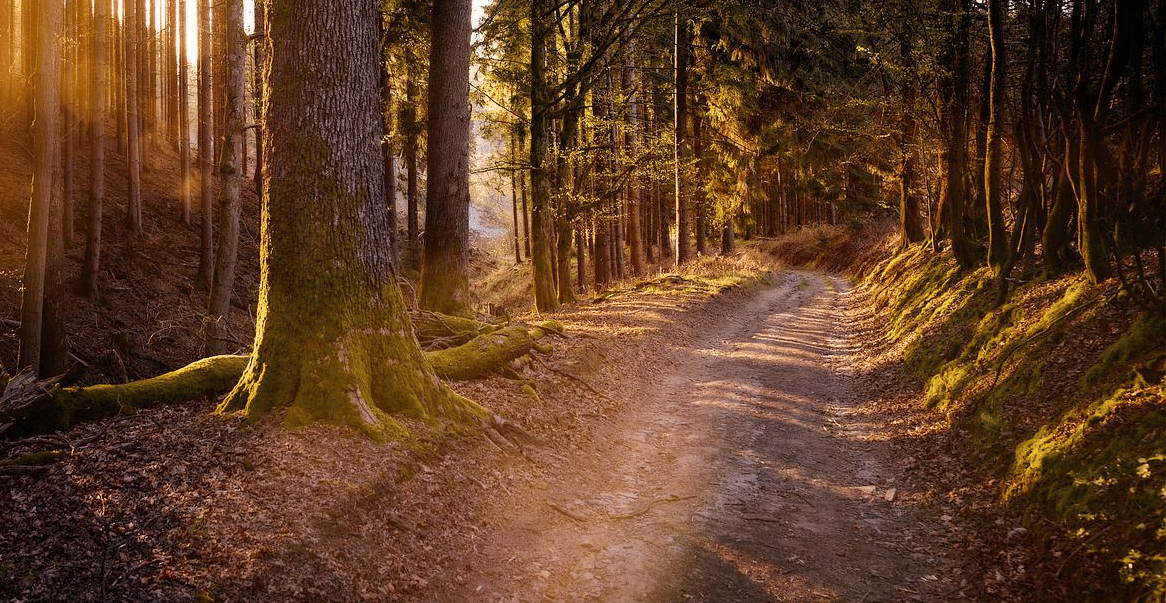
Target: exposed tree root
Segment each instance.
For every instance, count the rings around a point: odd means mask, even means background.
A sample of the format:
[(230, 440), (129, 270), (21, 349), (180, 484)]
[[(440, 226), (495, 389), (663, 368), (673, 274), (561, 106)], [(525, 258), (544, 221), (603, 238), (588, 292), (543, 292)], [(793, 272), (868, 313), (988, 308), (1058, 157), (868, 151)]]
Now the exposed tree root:
[[(122, 384), (81, 387), (61, 387), (61, 376), (38, 382), (30, 373), (23, 373), (12, 379), (0, 400), (0, 432), (7, 437), (17, 437), (66, 429), (73, 423), (119, 414), (127, 414), (156, 405), (219, 396), (231, 390), (239, 380), (249, 361), (249, 356), (224, 355), (201, 359), (185, 367), (153, 378)], [(501, 369), (510, 361), (534, 350), (549, 354), (550, 348), (537, 343), (548, 333), (562, 330), (555, 322), (531, 329), (515, 326), (478, 336), (459, 347), (424, 353), (439, 377), (451, 380), (467, 380), (477, 378)], [(528, 437), (522, 430), (495, 416), (489, 428), (509, 444), (508, 436)]]

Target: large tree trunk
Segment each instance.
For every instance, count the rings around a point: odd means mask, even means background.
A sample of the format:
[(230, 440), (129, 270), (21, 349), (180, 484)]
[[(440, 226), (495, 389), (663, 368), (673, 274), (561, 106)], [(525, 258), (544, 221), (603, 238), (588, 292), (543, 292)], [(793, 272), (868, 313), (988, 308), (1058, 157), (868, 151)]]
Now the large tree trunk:
[(225, 12), (226, 22), (222, 31), (226, 37), (227, 63), (226, 101), (224, 130), (226, 135), (219, 164), (220, 188), (220, 226), (215, 268), (209, 296), (208, 313), (206, 319), (204, 349), (209, 355), (221, 354), (227, 351), (227, 329), (237, 261), (240, 223), (241, 191), (241, 179), (239, 156), (244, 130), (243, 101), (246, 54), (243, 25), (243, 0), (229, 0)]
[(85, 252), (80, 283), (82, 292), (94, 303), (98, 300), (104, 198), (105, 194), (105, 131), (107, 115), (106, 91), (110, 83), (110, 67), (108, 57), (111, 0), (95, 0), (93, 62), (93, 84), (91, 88), (90, 157), (90, 183)]
[(551, 233), (552, 221), (551, 200), (546, 161), (548, 143), (547, 139), (550, 102), (546, 73), (545, 46), (549, 36), (549, 23), (552, 10), (547, 0), (531, 0), (531, 29), (532, 33), (531, 54), (531, 134), (530, 157), (532, 261), (535, 301), (538, 311), (549, 311), (559, 307), (552, 264)]
[(390, 247), (391, 223), (385, 203), (385, 174), (379, 145), (383, 127), (378, 90), (379, 59), (377, 26), (379, 3), (375, 0), (272, 0), (269, 6), (265, 130), (267, 166), (261, 246), (261, 278), (254, 350), (240, 381), (219, 407), (224, 411), (243, 410), (253, 419), (276, 407), (290, 407), (284, 419), (288, 427), (323, 419), (380, 434), (401, 433), (406, 429), (392, 417), (399, 414), (425, 420), (482, 416), (485, 411), (442, 386), (416, 343), (397, 281)]
[[(22, 291), (19, 366), (37, 371), (43, 363), (42, 352), (45, 311), (46, 262), (52, 245), (60, 246), (59, 241), (50, 241), (50, 222), (53, 205), (60, 202), (53, 198), (55, 191), (53, 181), (55, 163), (59, 155), (60, 82), (62, 7), (60, 2), (36, 2), (35, 23), (27, 28), (36, 31), (35, 45), (31, 42), (24, 48), (32, 50), (36, 67), (32, 82), (34, 102), (33, 127), (33, 177), (27, 233), (26, 255)], [(21, 18), (33, 16), (26, 13)]]
[(418, 296), (418, 307), (450, 314), (466, 314), (470, 312), (468, 270), (469, 224), (468, 146), (470, 121), (468, 79), (469, 75), (471, 0), (436, 0), (433, 16), (428, 105), (427, 152), (427, 185), (424, 247)]

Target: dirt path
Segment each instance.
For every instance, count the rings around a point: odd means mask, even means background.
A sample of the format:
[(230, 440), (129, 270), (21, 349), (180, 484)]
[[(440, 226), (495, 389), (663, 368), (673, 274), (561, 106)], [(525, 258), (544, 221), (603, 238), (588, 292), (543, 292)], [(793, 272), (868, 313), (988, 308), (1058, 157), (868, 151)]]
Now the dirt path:
[(864, 424), (848, 366), (846, 280), (811, 272), (783, 271), (777, 284), (758, 293), (740, 311), (717, 320), (698, 337), (697, 345), (666, 351), (664, 375), (627, 393), (638, 401), (603, 429), (592, 445), (569, 451), (535, 453), (557, 459), (534, 485), (513, 490), (491, 517), (457, 588), (440, 596), (479, 601), (872, 601), (935, 600), (951, 590), (952, 564), (934, 549), (946, 528), (939, 518), (905, 503), (905, 486), (893, 482), (898, 468), (876, 426)]

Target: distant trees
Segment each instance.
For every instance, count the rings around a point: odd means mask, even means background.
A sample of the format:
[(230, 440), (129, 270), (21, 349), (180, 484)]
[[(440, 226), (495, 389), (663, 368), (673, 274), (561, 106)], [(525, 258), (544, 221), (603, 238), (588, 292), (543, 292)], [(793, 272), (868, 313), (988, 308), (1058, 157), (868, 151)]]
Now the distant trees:
[[(906, 246), (926, 239), (935, 250), (947, 250), (965, 269), (987, 263), (1003, 287), (1017, 265), (1032, 273), (1037, 258), (1052, 272), (1082, 265), (1094, 280), (1116, 275), (1149, 303), (1162, 303), (1162, 273), (1166, 272), (1163, 246), (1166, 228), (1162, 178), (1163, 22), (1161, 3), (1078, 0), (975, 4), (967, 0), (897, 0), (893, 2), (790, 2), (762, 9), (750, 3), (624, 3), (614, 7), (584, 0), (558, 5), (534, 3), (529, 14), (518, 14), (512, 0), (497, 0), (483, 29), (484, 73), (499, 83), (530, 78), (529, 93), (507, 102), (511, 114), (524, 115), (529, 101), (530, 155), (532, 260), (536, 306), (546, 310), (572, 298), (571, 281), (562, 277), (570, 262), (592, 264), (596, 284), (625, 275), (641, 243), (644, 259), (689, 258), (694, 240), (700, 254), (710, 233), (720, 231), (725, 252), (737, 236), (769, 235), (816, 223), (837, 223), (895, 207)], [(616, 86), (609, 85), (610, 68), (626, 63), (640, 68)], [(513, 42), (529, 34), (528, 57)], [(497, 140), (509, 148), (517, 137), (499, 133)], [(568, 241), (574, 231), (582, 234), (573, 251)], [(688, 188), (684, 174), (701, 171)], [(665, 164), (676, 180), (662, 182)], [(516, 75), (513, 65), (530, 66)]]

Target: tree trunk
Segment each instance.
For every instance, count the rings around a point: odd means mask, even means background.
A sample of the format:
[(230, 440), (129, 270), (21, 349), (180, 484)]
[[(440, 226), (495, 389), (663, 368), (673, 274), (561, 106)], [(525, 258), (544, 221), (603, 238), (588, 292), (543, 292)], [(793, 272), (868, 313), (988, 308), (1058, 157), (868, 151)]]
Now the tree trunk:
[(215, 125), (214, 124), (213, 63), (210, 51), (212, 46), (210, 22), (213, 8), (212, 0), (194, 0), (199, 3), (199, 46), (198, 119), (198, 153), (200, 177), (200, 259), (196, 282), (200, 288), (209, 289), (213, 277), (214, 261), (213, 162)]
[(1005, 230), (1002, 205), (1002, 150), (1001, 131), (1003, 127), (1006, 77), (1006, 64), (1004, 30), (1004, 0), (988, 0), (989, 10), (988, 22), (991, 42), (991, 87), (989, 93), (989, 116), (986, 135), (986, 149), (983, 178), (989, 236), (988, 253), (988, 266), (998, 275), (1010, 255)]
[(511, 132), (510, 141), (511, 166), (510, 177), (510, 187), (512, 206), (513, 239), (514, 247), (515, 264), (522, 264), (522, 259), (521, 234), (522, 236), (521, 225), (519, 219), (519, 210), (518, 187), (517, 182), (518, 176), (518, 160), (519, 152), (516, 133)]
[(289, 428), (319, 420), (354, 426), (373, 434), (392, 435), (408, 431), (393, 415), (425, 420), (483, 417), (485, 410), (444, 388), (418, 348), (398, 285), (389, 246), (391, 221), (384, 203), (385, 179), (380, 147), (383, 126), (379, 103), (378, 1), (374, 0), (271, 0), (269, 7), (266, 131), (267, 167), (261, 247), (261, 279), (254, 351), (238, 384), (219, 406), (222, 411), (244, 410), (253, 420), (274, 407), (290, 407), (283, 421)]
[(35, 24), (29, 24), (27, 28), (37, 32), (36, 39), (25, 46), (34, 56), (35, 76), (32, 80), (34, 104), (33, 125), (33, 177), (27, 233), (26, 255), (22, 288), (19, 366), (37, 371), (42, 363), (42, 352), (45, 292), (46, 264), (50, 245), (60, 245), (50, 240), (50, 218), (52, 211), (54, 188), (53, 183), (54, 169), (59, 150), (60, 82), (62, 7), (61, 2), (36, 2)]
[[(626, 39), (625, 48), (626, 60), (623, 72), (623, 85), (624, 93), (627, 97), (628, 112), (625, 133), (625, 143), (628, 155), (636, 160), (639, 155), (640, 108), (639, 104), (638, 75), (636, 65), (636, 51), (630, 27), (624, 27)], [(627, 186), (627, 242), (632, 277), (644, 273), (645, 262), (641, 217), (641, 187), (633, 178)]]
[(229, 0), (224, 10), (226, 21), (222, 30), (226, 37), (227, 69), (224, 139), (219, 164), (220, 190), (219, 194), (220, 220), (219, 236), (214, 274), (210, 289), (208, 313), (206, 319), (204, 349), (210, 356), (227, 352), (228, 323), (236, 269), (240, 224), (241, 188), (242, 175), (240, 171), (239, 153), (244, 132), (243, 101), (245, 77), (246, 49), (243, 26), (243, 0)]
[(419, 131), (416, 114), (417, 92), (413, 62), (407, 66), (406, 101), (401, 121), (405, 136), (405, 145), (404, 152), (407, 175), (406, 191), (408, 248), (410, 252), (411, 261), (418, 262), (420, 246), (419, 203), (419, 179), (417, 149)]
[(178, 113), (177, 117), (179, 124), (178, 138), (180, 165), (180, 191), (182, 218), (184, 224), (190, 226), (192, 218), (191, 169), (189, 120), (188, 85), (189, 72), (186, 40), (187, 36), (187, 25), (186, 12), (187, 0), (179, 0), (179, 5), (182, 16), (178, 21), (180, 25), (179, 34), (181, 41), (179, 48), (178, 83)]
[(913, 30), (904, 27), (900, 44), (900, 52), (903, 63), (903, 73), (901, 85), (902, 104), (900, 149), (899, 184), (899, 196), (901, 248), (924, 239), (918, 197), (914, 192), (916, 174), (915, 161), (915, 147), (918, 131), (915, 115), (916, 80), (918, 76), (915, 67), (913, 44)]
[(136, 234), (141, 231), (141, 202), (142, 140), (140, 109), (139, 62), (139, 19), (137, 15), (140, 10), (138, 3), (142, 0), (126, 0), (125, 7), (127, 11), (124, 26), (124, 44), (126, 93), (127, 151), (129, 190), (125, 223), (127, 228), (131, 233)]
[(96, 0), (95, 5), (92, 75), (94, 80), (91, 88), (90, 157), (90, 184), (85, 253), (80, 281), (82, 292), (95, 304), (99, 297), (99, 279), (102, 238), (103, 209), (105, 193), (105, 130), (107, 115), (106, 91), (110, 82), (110, 67), (108, 58), (109, 30), (112, 17), (110, 10), (112, 0)]
[(469, 72), (471, 0), (436, 0), (433, 17), (428, 103), (427, 152), (427, 185), (424, 246), (418, 297), (418, 307), (455, 315), (469, 314), (470, 310), (468, 271), (469, 235), (469, 211), (468, 152), (470, 120), (468, 76)]
[(966, 180), (967, 166), (968, 42), (966, 4), (970, 0), (944, 0), (941, 12), (946, 15), (943, 63), (952, 65), (951, 71), (939, 79), (942, 126), (945, 132), (940, 159), (943, 183), (941, 204), (946, 215), (952, 251), (957, 263), (963, 268), (971, 267), (974, 260), (964, 225), (967, 190)]
[(552, 219), (550, 190), (545, 162), (547, 154), (548, 115), (551, 102), (546, 78), (545, 45), (549, 36), (549, 18), (552, 12), (547, 0), (531, 0), (531, 29), (532, 33), (531, 52), (531, 135), (530, 158), (532, 262), (535, 300), (536, 308), (541, 311), (549, 311), (559, 307), (552, 265), (551, 233)]
[(254, 19), (255, 35), (253, 57), (253, 71), (252, 84), (254, 92), (255, 140), (255, 146), (256, 152), (254, 174), (254, 188), (257, 193), (262, 194), (263, 182), (263, 163), (264, 159), (263, 136), (264, 120), (263, 85), (262, 80), (264, 65), (265, 32), (264, 17), (264, 9), (267, 0), (254, 0)]
[[(526, 171), (518, 169), (518, 165), (516, 161), (517, 176), (520, 190), (519, 192), (521, 201), (521, 212), (523, 224), (523, 248), (526, 258), (531, 259), (531, 235), (530, 214), (528, 206), (527, 182)], [(521, 157), (525, 151), (525, 129), (520, 125), (518, 125), (518, 156)]]
[(73, 204), (75, 173), (75, 156), (78, 122), (77, 108), (80, 100), (79, 88), (76, 84), (76, 73), (80, 71), (79, 37), (78, 30), (80, 23), (77, 17), (77, 10), (82, 2), (75, 0), (64, 1), (64, 31), (63, 68), (61, 72), (61, 135), (60, 177), (62, 189), (62, 210), (60, 235), (65, 246), (71, 246), (73, 238)]
[(687, 170), (690, 154), (687, 131), (687, 112), (689, 45), (688, 22), (678, 11), (675, 15), (675, 201), (677, 224), (677, 237), (675, 263), (679, 265), (690, 261), (690, 210), (689, 187)]

